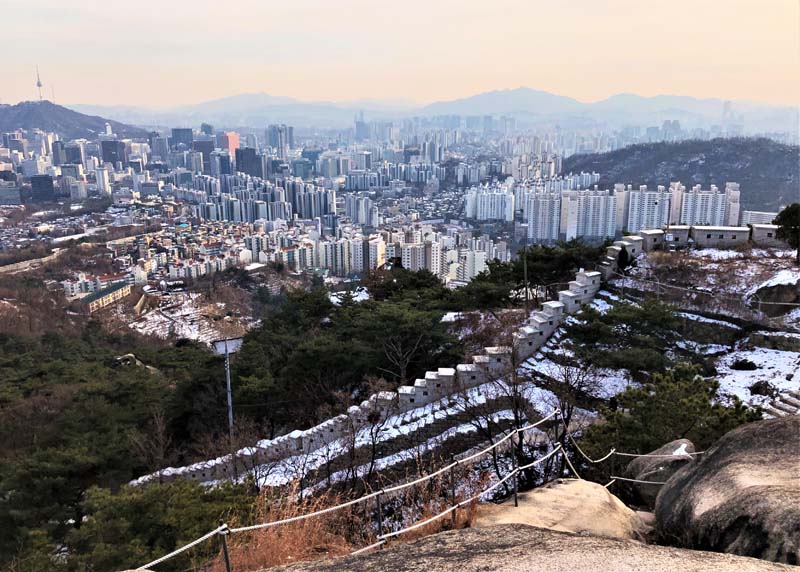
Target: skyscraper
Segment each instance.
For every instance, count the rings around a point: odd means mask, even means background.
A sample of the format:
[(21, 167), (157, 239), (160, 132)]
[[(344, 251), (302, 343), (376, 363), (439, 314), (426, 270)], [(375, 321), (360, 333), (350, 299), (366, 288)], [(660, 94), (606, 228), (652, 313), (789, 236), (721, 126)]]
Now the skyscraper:
[(288, 155), (288, 149), (294, 148), (294, 140), (293, 127), (282, 124), (275, 124), (267, 126), (266, 135), (267, 145), (273, 148), (280, 159), (285, 160)]
[(49, 175), (35, 175), (30, 178), (33, 201), (41, 202), (49, 202), (55, 200), (55, 190), (53, 178)]
[(256, 177), (263, 177), (263, 173), (261, 157), (259, 156), (254, 148), (243, 147), (235, 150), (235, 156), (236, 170)]
[(103, 140), (101, 143), (101, 156), (103, 161), (116, 166), (120, 162), (123, 166), (127, 166), (128, 162), (128, 158), (126, 146), (124, 142), (117, 140)]
[(193, 131), (191, 128), (172, 128), (171, 147), (176, 148), (182, 144), (188, 149), (192, 149)]

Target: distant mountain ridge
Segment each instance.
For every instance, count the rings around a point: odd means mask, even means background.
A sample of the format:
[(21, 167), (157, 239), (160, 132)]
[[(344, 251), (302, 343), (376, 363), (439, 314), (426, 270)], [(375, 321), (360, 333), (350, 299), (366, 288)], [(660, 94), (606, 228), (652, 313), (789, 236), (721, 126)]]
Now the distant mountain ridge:
[[(526, 87), (478, 93), (472, 96), (418, 106), (405, 101), (386, 101), (367, 99), (346, 102), (306, 101), (260, 93), (241, 94), (196, 104), (162, 109), (123, 106), (107, 107), (88, 105), (73, 105), (78, 111), (112, 117), (121, 121), (145, 125), (178, 126), (198, 125), (202, 120), (220, 127), (248, 127), (262, 129), (271, 122), (288, 122), (301, 127), (341, 128), (352, 125), (354, 116), (363, 110), (367, 119), (393, 119), (412, 116), (459, 115), (515, 115), (521, 122), (531, 125), (558, 125), (565, 128), (597, 125), (617, 128), (629, 125), (660, 125), (665, 119), (678, 119), (685, 127), (708, 126), (721, 123), (724, 99), (700, 99), (687, 96), (660, 95), (649, 97), (623, 93), (592, 103), (585, 103), (572, 98)], [(762, 132), (794, 130), (798, 124), (798, 112), (796, 108), (743, 101), (733, 101), (733, 112), (741, 117), (749, 129)]]
[(18, 129), (31, 129), (38, 128), (44, 131), (57, 133), (68, 139), (75, 139), (82, 138), (93, 139), (105, 131), (106, 122), (110, 124), (114, 133), (122, 137), (130, 137), (135, 138), (146, 137), (146, 130), (109, 119), (92, 115), (86, 115), (46, 100), (38, 102), (29, 101), (19, 103), (15, 105), (0, 105), (0, 131), (6, 132)]
[(782, 144), (765, 138), (727, 138), (706, 141), (694, 140), (671, 143), (660, 143), (636, 145), (605, 153), (577, 155), (567, 158), (563, 164), (564, 172), (592, 171), (601, 174), (600, 186), (610, 187), (617, 183), (654, 186), (661, 185), (668, 186), (671, 181), (681, 181), (687, 188), (699, 183), (706, 189), (713, 183), (722, 188), (727, 181), (741, 184), (741, 201), (744, 208), (752, 210), (776, 211), (780, 207), (800, 200), (800, 147)]

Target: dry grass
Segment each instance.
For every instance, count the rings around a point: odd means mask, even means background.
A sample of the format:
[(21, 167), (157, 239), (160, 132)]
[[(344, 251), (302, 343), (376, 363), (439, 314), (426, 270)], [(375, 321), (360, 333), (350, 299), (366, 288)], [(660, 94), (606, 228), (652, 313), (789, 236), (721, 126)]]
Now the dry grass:
[[(232, 570), (251, 571), (304, 561), (345, 555), (377, 541), (377, 505), (374, 499), (364, 503), (323, 515), (273, 527), (228, 536), (228, 551)], [(463, 473), (458, 475), (458, 488), (455, 499), (449, 497), (449, 482), (444, 479), (409, 489), (399, 497), (382, 500), (384, 532), (390, 527), (394, 530), (429, 518), (486, 487), (486, 475), (477, 476)], [(274, 491), (262, 492), (257, 501), (255, 522), (273, 522), (306, 514), (336, 505), (348, 499), (330, 492), (299, 502), (297, 487), (289, 487), (276, 499)], [(419, 528), (394, 538), (394, 542), (411, 540), (446, 530), (470, 527), (477, 510), (477, 502), (469, 505)], [(221, 552), (215, 560), (202, 569), (212, 572), (225, 572), (225, 565)], [(239, 525), (234, 522), (230, 522), (232, 528)]]
[[(253, 570), (313, 559), (331, 557), (347, 554), (355, 550), (354, 540), (360, 530), (365, 530), (363, 508), (358, 505), (339, 511), (282, 525), (228, 536), (228, 545), (232, 570)], [(258, 498), (255, 522), (273, 522), (310, 513), (338, 504), (343, 501), (339, 496), (331, 493), (318, 496), (306, 501), (298, 502), (297, 488), (291, 488), (277, 501), (263, 492)], [(215, 572), (225, 572), (224, 563), (220, 554), (211, 570)]]

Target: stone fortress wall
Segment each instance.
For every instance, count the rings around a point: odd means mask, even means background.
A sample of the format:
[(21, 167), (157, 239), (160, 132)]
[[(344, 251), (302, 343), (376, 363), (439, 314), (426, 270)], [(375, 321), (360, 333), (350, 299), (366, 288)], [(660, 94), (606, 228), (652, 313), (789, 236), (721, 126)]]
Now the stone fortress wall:
[[(567, 316), (578, 312), (583, 304), (590, 303), (600, 288), (602, 276), (600, 272), (581, 270), (569, 284), (568, 289), (558, 292), (558, 301), (543, 302), (541, 310), (532, 312), (525, 324), (513, 333), (513, 347), (504, 346), (486, 347), (483, 353), (473, 356), (472, 363), (459, 364), (454, 368), (441, 368), (426, 373), (424, 378), (415, 380), (414, 385), (400, 386), (396, 392), (383, 392), (373, 395), (358, 406), (350, 407), (346, 413), (327, 420), (307, 430), (296, 430), (271, 440), (263, 440), (253, 446), (237, 451), (236, 471), (239, 475), (249, 467), (271, 463), (303, 454), (310, 454), (337, 441), (352, 436), (354, 427), (363, 427), (377, 416), (395, 415), (423, 408), (457, 392), (476, 387), (496, 379), (514, 365), (529, 358), (542, 347)], [(130, 484), (141, 485), (153, 482), (166, 482), (181, 478), (207, 483), (229, 478), (232, 469), (229, 456), (177, 468), (170, 468), (138, 478)], [(638, 246), (632, 255), (640, 251), (642, 238), (638, 238)]]

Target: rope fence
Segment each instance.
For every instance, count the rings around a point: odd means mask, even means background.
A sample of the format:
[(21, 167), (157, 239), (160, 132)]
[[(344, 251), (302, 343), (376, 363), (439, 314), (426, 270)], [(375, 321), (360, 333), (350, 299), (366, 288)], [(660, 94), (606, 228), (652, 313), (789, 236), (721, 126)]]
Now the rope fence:
[[(500, 439), (485, 448), (462, 459), (457, 460), (433, 472), (408, 482), (380, 489), (358, 498), (330, 507), (309, 513), (276, 521), (231, 528), (224, 524), (187, 544), (153, 561), (139, 567), (134, 570), (149, 569), (190, 549), (215, 536), (222, 536), (223, 544), (227, 535), (249, 532), (288, 524), (331, 513), (377, 498), (380, 505), (380, 496), (397, 492), (421, 484), (437, 477), (458, 466), (467, 464), (496, 449), (516, 435), (523, 434), (560, 415), (561, 411), (556, 408), (548, 415), (533, 424), (513, 429)], [(581, 479), (562, 444), (558, 442), (550, 452), (528, 464), (514, 467), (509, 473), (487, 488), (455, 504), (435, 515), (399, 530), (379, 535), (376, 542), (352, 552), (352, 556), (382, 547), (390, 539), (425, 526), (442, 518), (466, 506), (513, 479), (515, 496), (517, 488), (516, 478), (520, 473), (533, 467), (560, 453), (568, 466), (577, 479)], [(579, 447), (574, 437), (565, 424), (564, 431), (575, 448), (586, 461), (592, 464), (604, 462), (614, 455), (629, 457), (672, 457), (676, 455), (639, 454), (618, 452), (614, 447), (604, 456), (598, 459), (592, 459)], [(604, 486), (608, 488), (617, 481), (627, 481), (646, 484), (663, 485), (663, 482), (642, 481), (612, 475), (612, 480)], [(681, 453), (685, 455), (701, 455), (704, 451), (692, 453)], [(227, 566), (227, 549), (225, 553)]]

